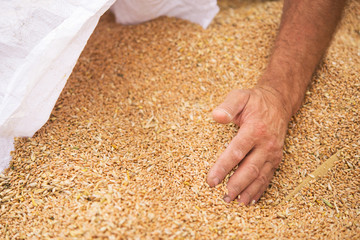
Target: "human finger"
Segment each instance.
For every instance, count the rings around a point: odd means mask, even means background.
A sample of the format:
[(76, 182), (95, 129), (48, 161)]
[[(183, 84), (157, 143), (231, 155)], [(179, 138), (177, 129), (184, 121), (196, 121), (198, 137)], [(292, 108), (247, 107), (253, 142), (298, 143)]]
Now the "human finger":
[(225, 201), (228, 202), (232, 201), (258, 177), (260, 173), (260, 171), (263, 167), (266, 158), (266, 154), (263, 151), (259, 150), (255, 147), (252, 152), (248, 155), (246, 157), (241, 163), (238, 168), (230, 178), (227, 184), (228, 194), (224, 198)]
[(249, 91), (237, 89), (230, 92), (225, 99), (224, 102), (214, 109), (212, 113), (213, 119), (217, 122), (225, 124), (231, 122), (242, 110), (245, 106), (250, 97), (250, 95)]
[(275, 170), (272, 163), (270, 162), (266, 162), (261, 170), (259, 175), (245, 190), (240, 193), (240, 198), (239, 196), (238, 200), (241, 205), (248, 205), (249, 203), (253, 203), (257, 202), (263, 193), (267, 188), (271, 180)]
[(207, 181), (210, 186), (213, 187), (219, 184), (232, 169), (251, 151), (255, 144), (255, 138), (253, 134), (254, 130), (250, 127), (247, 127), (247, 125), (243, 125), (239, 130), (236, 136), (232, 140), (229, 145), (221, 155), (210, 170), (208, 174)]

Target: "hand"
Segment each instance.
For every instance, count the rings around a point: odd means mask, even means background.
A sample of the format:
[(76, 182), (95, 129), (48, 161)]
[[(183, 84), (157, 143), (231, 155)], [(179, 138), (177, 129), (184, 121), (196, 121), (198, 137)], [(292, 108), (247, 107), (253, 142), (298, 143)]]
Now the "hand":
[(228, 203), (237, 197), (240, 204), (246, 205), (250, 203), (255, 203), (266, 189), (275, 171), (282, 159), (283, 146), (288, 124), (291, 114), (286, 109), (281, 95), (273, 89), (269, 87), (257, 87), (257, 88), (246, 90), (234, 90), (228, 94), (224, 102), (215, 109), (212, 114), (215, 121), (225, 124), (232, 121), (240, 127), (238, 132), (210, 170), (207, 179), (208, 184), (212, 187), (218, 185), (233, 168), (238, 165), (238, 167), (227, 183), (228, 194), (223, 198)]

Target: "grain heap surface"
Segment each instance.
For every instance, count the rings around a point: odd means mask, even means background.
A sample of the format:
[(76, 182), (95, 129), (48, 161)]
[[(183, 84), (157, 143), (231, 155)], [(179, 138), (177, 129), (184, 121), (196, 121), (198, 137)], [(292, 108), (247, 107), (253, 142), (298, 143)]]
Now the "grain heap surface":
[[(225, 189), (225, 184), (211, 190), (205, 182), (207, 171), (237, 131), (235, 125), (225, 126), (214, 123), (209, 116), (211, 111), (233, 88), (248, 88), (254, 86), (265, 67), (273, 43), (281, 12), (282, 2), (219, 1), (221, 11), (207, 30), (186, 21), (163, 17), (137, 26), (123, 26), (115, 24), (111, 12), (104, 15), (81, 56), (46, 125), (32, 139), (17, 139), (10, 169), (0, 177), (0, 237), (6, 239), (40, 239), (53, 238), (64, 239), (83, 238), (178, 239), (186, 238), (199, 239), (280, 239), (293, 238), (360, 239), (360, 179), (360, 129), (359, 125), (360, 87), (360, 2), (350, 2), (338, 32), (306, 95), (303, 107), (291, 121), (284, 151), (284, 159), (266, 193), (255, 206), (239, 207), (236, 203), (226, 204), (222, 199)], [(340, 149), (339, 159), (325, 176), (311, 182), (286, 204), (279, 204), (301, 181)]]

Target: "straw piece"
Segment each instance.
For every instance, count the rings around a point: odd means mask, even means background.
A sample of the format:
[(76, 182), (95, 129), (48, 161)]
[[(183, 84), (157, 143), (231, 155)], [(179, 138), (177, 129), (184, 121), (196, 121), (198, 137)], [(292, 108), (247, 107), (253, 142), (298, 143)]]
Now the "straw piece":
[(318, 178), (324, 176), (326, 173), (327, 175), (328, 170), (333, 167), (334, 163), (338, 160), (339, 160), (340, 150), (338, 152), (333, 155), (327, 160), (319, 166), (310, 174), (308, 174), (308, 177), (307, 177), (291, 192), (287, 195), (282, 203), (283, 205), (284, 203), (284, 202), (288, 201), (295, 195), (300, 192), (301, 189), (307, 184), (311, 181)]

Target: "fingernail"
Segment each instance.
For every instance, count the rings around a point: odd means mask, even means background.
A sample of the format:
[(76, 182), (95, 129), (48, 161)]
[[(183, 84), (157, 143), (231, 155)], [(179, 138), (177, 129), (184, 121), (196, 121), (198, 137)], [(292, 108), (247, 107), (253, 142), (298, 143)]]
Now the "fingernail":
[(230, 203), (231, 201), (230, 197), (227, 195), (225, 195), (223, 199), (224, 199), (225, 202)]
[(232, 117), (230, 113), (224, 109), (220, 108), (217, 109), (225, 113), (227, 116), (230, 122), (231, 119), (232, 121)]
[(215, 108), (213, 112), (212, 113), (213, 116), (215, 120), (221, 123), (227, 123), (231, 121), (232, 119), (232, 118), (231, 114), (224, 109), (220, 108)]

